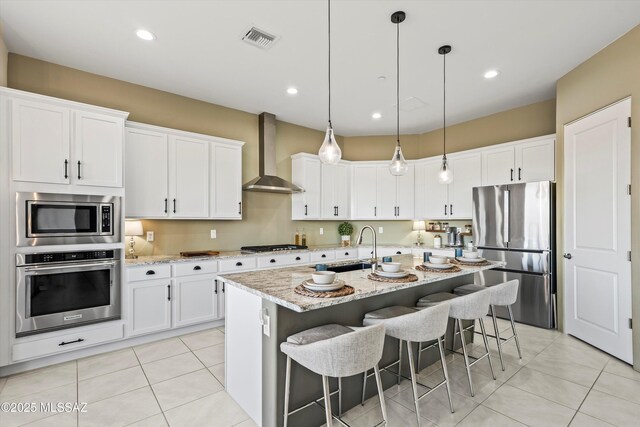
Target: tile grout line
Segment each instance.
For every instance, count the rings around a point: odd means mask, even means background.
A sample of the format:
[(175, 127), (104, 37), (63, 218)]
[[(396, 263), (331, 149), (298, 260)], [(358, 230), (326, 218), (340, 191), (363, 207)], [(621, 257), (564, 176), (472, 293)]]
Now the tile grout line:
[[(570, 425), (573, 421), (575, 417), (580, 410), (582, 406), (591, 393), (593, 389), (593, 388), (604, 371), (605, 366), (607, 365), (605, 364), (600, 373), (589, 389), (588, 393), (587, 393), (574, 414), (569, 424)], [(592, 417), (598, 419), (601, 421), (605, 422), (607, 422), (596, 417)], [(591, 416), (593, 415), (588, 415)]]
[[(134, 354), (136, 358), (148, 384), (148, 386), (153, 395), (155, 400), (162, 415), (167, 425), (169, 425), (169, 423), (157, 397), (149, 380), (146, 373), (142, 367), (142, 362), (141, 364), (137, 354), (134, 349)], [(143, 420), (138, 420), (138, 421), (142, 421)], [(132, 349), (133, 351), (133, 347), (131, 347)]]

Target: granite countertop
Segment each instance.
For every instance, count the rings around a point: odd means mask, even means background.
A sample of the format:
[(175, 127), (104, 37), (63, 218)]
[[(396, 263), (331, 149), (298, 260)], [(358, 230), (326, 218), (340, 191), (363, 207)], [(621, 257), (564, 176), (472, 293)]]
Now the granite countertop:
[(306, 297), (295, 293), (294, 288), (311, 277), (313, 270), (306, 266), (269, 270), (266, 277), (264, 271), (257, 271), (244, 273), (224, 274), (218, 277), (226, 283), (297, 312), (309, 311), (400, 290), (466, 275), (481, 271), (504, 266), (504, 262), (491, 261), (491, 265), (483, 266), (460, 266), (461, 271), (456, 273), (438, 273), (422, 272), (415, 269), (422, 261), (409, 255), (394, 256), (394, 260), (402, 263), (402, 268), (418, 276), (419, 280), (415, 282), (405, 283), (389, 283), (373, 281), (368, 279), (369, 269), (338, 273), (336, 277), (355, 288), (355, 293), (344, 297), (330, 298), (318, 298)]
[[(140, 256), (135, 259), (125, 259), (126, 266), (138, 266), (180, 262), (202, 261), (241, 257), (246, 257), (267, 256), (277, 254), (283, 254), (324, 251), (329, 250), (368, 248), (373, 247), (368, 245), (345, 247), (338, 245), (319, 245), (317, 246), (309, 246), (308, 249), (251, 253), (239, 251), (220, 251), (220, 255), (211, 256), (183, 257), (179, 254), (162, 255)], [(416, 246), (404, 245), (377, 245), (378, 249), (391, 247), (396, 248), (408, 248)]]

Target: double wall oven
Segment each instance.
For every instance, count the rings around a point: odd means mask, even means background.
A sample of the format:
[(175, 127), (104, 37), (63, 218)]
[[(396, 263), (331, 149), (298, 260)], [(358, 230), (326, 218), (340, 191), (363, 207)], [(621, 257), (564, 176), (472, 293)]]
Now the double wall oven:
[(110, 244), (121, 242), (120, 224), (121, 198), (116, 196), (76, 195), (43, 193), (16, 193), (16, 243), (18, 247), (40, 247), (36, 252), (16, 253), (16, 337), (46, 332), (110, 320), (119, 319), (121, 315), (121, 261), (122, 249)]

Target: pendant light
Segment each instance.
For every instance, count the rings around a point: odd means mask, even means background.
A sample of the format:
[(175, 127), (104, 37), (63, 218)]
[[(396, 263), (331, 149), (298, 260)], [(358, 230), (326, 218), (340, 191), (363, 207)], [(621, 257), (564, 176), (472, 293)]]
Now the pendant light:
[(408, 165), (403, 155), (400, 144), (399, 121), (400, 112), (399, 101), (399, 83), (400, 79), (399, 72), (399, 24), (405, 20), (406, 16), (405, 12), (401, 11), (397, 11), (391, 15), (391, 22), (396, 24), (397, 40), (397, 50), (396, 55), (397, 59), (396, 88), (396, 101), (397, 112), (396, 135), (396, 146), (389, 168), (391, 175), (400, 176), (406, 174), (408, 170)]
[(443, 153), (442, 164), (438, 174), (438, 181), (442, 184), (448, 184), (452, 182), (453, 178), (453, 174), (448, 165), (446, 154), (446, 55), (451, 52), (451, 45), (445, 45), (438, 48), (438, 53), (443, 56)]
[(340, 148), (336, 141), (331, 121), (331, 1), (328, 0), (328, 125), (326, 131), (325, 138), (319, 152), (319, 157), (322, 163), (334, 165), (340, 161), (342, 153)]

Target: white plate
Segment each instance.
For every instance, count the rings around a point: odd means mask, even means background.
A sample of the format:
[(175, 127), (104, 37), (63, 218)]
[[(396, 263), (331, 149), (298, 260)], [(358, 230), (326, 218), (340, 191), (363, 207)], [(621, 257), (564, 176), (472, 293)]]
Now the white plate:
[(427, 262), (422, 265), (424, 265), (429, 268), (436, 269), (448, 269), (453, 267), (453, 264), (448, 263), (446, 264), (435, 264)]
[(389, 278), (402, 278), (407, 277), (409, 273), (403, 271), (397, 272), (387, 272), (380, 270), (376, 270), (376, 274), (382, 277)]
[(316, 284), (312, 279), (308, 279), (303, 285), (307, 289), (313, 291), (320, 292), (324, 292), (338, 290), (345, 286), (345, 282), (341, 280), (337, 280), (333, 283), (328, 285), (324, 284)]
[(471, 258), (458, 257), (457, 260), (464, 263), (479, 263), (485, 261), (485, 259), (480, 257), (469, 259)]

